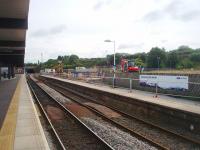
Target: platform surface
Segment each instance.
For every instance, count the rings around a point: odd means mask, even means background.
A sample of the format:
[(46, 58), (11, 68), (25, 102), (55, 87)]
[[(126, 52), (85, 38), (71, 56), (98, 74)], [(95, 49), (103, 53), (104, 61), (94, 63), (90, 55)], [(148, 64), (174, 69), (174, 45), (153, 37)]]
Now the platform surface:
[(2, 124), (6, 114), (11, 100), (17, 86), (18, 80), (19, 82), (20, 76), (18, 75), (16, 75), (16, 77), (12, 79), (8, 80), (2, 79), (0, 82), (0, 130), (2, 125)]
[(171, 96), (160, 95), (156, 98), (155, 99), (155, 94), (153, 93), (142, 91), (136, 90), (132, 90), (132, 92), (126, 89), (116, 88), (113, 89), (112, 87), (105, 85), (94, 84), (77, 81), (65, 79), (57, 77), (46, 75), (41, 75), (48, 78), (51, 78), (66, 82), (72, 83), (87, 87), (92, 88), (103, 91), (113, 93), (119, 95), (125, 96), (137, 99), (143, 101), (145, 101), (157, 104), (164, 106), (170, 107), (172, 108), (181, 110), (186, 111), (197, 114), (200, 114), (200, 102), (196, 101), (189, 100), (185, 99), (170, 97)]
[(11, 101), (4, 120), (2, 127), (0, 131), (0, 150), (32, 150), (42, 150), (49, 149), (40, 121), (30, 93), (30, 91), (27, 85), (25, 76), (21, 74), (19, 81), (12, 97), (10, 101)]

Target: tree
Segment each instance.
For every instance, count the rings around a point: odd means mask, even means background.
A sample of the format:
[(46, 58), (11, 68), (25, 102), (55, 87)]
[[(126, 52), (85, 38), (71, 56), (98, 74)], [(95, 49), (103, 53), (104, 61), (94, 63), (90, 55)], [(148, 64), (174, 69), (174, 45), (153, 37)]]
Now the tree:
[[(115, 61), (116, 65), (120, 64), (121, 58), (122, 58), (122, 54), (118, 53), (116, 53), (115, 56)], [(110, 55), (107, 55), (108, 64), (110, 65), (114, 65), (114, 54)]]
[(63, 60), (63, 56), (58, 56), (57, 59), (58, 61), (62, 61)]
[(193, 53), (192, 53), (190, 57), (190, 60), (194, 62), (199, 62), (200, 64), (200, 52), (198, 51)]
[(73, 67), (74, 68), (78, 66), (79, 66), (79, 57), (76, 55), (71, 55), (69, 58), (69, 65), (70, 63)]
[[(138, 53), (134, 54), (122, 53), (116, 53), (116, 65), (119, 65), (122, 57), (129, 60), (134, 60), (136, 65), (139, 66), (144, 66), (155, 68), (160, 67), (181, 68), (187, 68), (196, 67), (200, 66), (200, 48), (194, 49), (193, 49), (188, 46), (181, 46), (176, 49), (169, 52), (165, 52), (165, 50), (157, 47), (152, 48), (149, 53)], [(58, 60), (60, 60), (63, 62), (64, 68), (68, 69), (73, 68), (77, 66), (82, 66), (87, 67), (113, 65), (114, 57), (113, 53), (112, 55), (107, 55), (106, 57), (102, 58), (80, 58), (76, 55), (72, 55), (58, 56), (57, 59), (50, 59), (44, 63), (42, 64), (42, 68), (52, 68), (58, 64)], [(34, 66), (38, 64), (36, 64), (28, 63), (25, 65), (30, 65)]]
[(178, 51), (192, 51), (193, 49), (188, 46), (184, 45), (178, 47)]
[(46, 68), (53, 68), (58, 62), (58, 61), (54, 59), (50, 59), (46, 62), (45, 62), (43, 67)]
[(177, 66), (178, 69), (188, 68), (192, 68), (194, 66), (193, 62), (191, 62), (188, 58), (186, 59), (181, 60)]
[(156, 68), (160, 67), (164, 67), (165, 66), (166, 58), (166, 53), (164, 49), (161, 49), (157, 47), (153, 47), (155, 48), (152, 48), (148, 54), (147, 59), (147, 67)]
[(173, 52), (169, 52), (167, 56), (167, 67), (173, 68), (177, 68), (176, 67), (178, 63), (178, 58), (176, 52), (172, 51)]
[(140, 53), (140, 59), (143, 60), (141, 61), (145, 63), (146, 62), (147, 54), (145, 53)]
[(66, 54), (63, 58), (63, 60), (64, 64), (68, 64), (69, 62), (69, 60), (70, 56), (66, 56)]
[(147, 54), (145, 53), (138, 53), (131, 55), (127, 55), (126, 58), (130, 60), (133, 60), (134, 58), (134, 60), (138, 58), (139, 58), (143, 61), (141, 62), (146, 62), (146, 60)]
[(135, 61), (135, 65), (138, 66), (144, 66), (144, 63), (141, 58), (136, 58)]
[(175, 51), (178, 56), (179, 61), (180, 60), (187, 59), (189, 57), (191, 57), (189, 56), (193, 53), (193, 49), (188, 46), (181, 46), (176, 50)]

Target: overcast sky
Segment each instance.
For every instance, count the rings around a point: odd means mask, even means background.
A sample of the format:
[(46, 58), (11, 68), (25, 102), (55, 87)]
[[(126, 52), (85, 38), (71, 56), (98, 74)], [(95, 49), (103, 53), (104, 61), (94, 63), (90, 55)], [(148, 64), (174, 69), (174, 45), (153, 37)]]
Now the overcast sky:
[(30, 0), (29, 21), (29, 28), (27, 34), (25, 62), (37, 62), (37, 60), (41, 60), (41, 53), (43, 53), (43, 60), (45, 61), (51, 58), (57, 58), (58, 55), (66, 55), (75, 54), (81, 57), (102, 57), (113, 53), (113, 43), (105, 43), (104, 40), (108, 39), (116, 41), (116, 52), (127, 53), (147, 52), (154, 46), (163, 47), (167, 50), (171, 50), (176, 48), (181, 45), (188, 45), (193, 48), (200, 48), (200, 0)]

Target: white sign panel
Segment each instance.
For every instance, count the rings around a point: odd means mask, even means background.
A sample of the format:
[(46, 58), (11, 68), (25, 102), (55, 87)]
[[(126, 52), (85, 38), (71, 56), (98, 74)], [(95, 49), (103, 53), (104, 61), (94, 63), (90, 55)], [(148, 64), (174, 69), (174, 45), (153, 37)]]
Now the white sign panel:
[(151, 86), (155, 87), (156, 85), (160, 88), (167, 89), (184, 90), (187, 90), (188, 88), (188, 76), (173, 76), (169, 75), (171, 76), (163, 75), (140, 75), (140, 85), (143, 86)]

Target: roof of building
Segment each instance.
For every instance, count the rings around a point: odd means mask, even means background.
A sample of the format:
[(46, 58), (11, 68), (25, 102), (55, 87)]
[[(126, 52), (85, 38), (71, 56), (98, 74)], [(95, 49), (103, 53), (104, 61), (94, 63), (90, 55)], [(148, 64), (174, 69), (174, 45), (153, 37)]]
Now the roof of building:
[(0, 65), (2, 66), (13, 65), (17, 67), (21, 67), (24, 66), (24, 60), (26, 37), (26, 31), (28, 28), (28, 18), (29, 4), (29, 0), (0, 0)]

